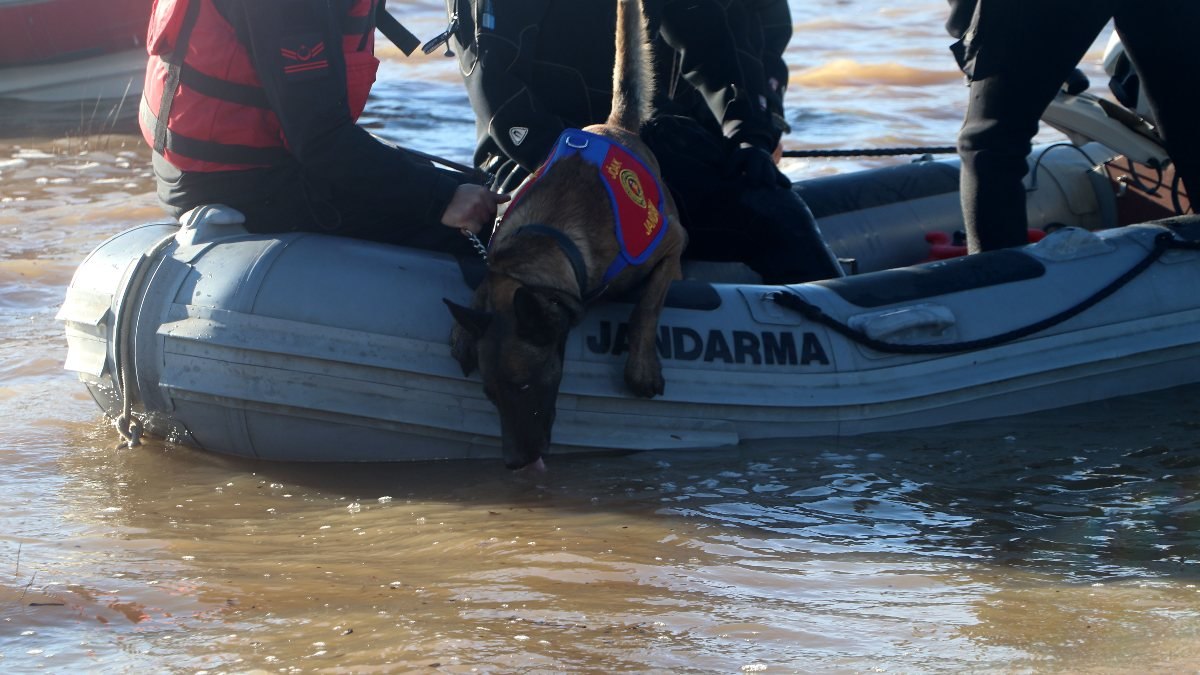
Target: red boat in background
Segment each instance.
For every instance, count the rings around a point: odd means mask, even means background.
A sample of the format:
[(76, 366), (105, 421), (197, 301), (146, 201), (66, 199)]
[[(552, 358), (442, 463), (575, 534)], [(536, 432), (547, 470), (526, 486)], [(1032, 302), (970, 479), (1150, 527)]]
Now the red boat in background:
[(0, 0), (0, 97), (39, 101), (57, 101), (117, 98), (140, 92), (146, 59), (144, 45), (152, 0)]
[(150, 0), (0, 0), (0, 67), (74, 60), (140, 48), (144, 43), (152, 4)]

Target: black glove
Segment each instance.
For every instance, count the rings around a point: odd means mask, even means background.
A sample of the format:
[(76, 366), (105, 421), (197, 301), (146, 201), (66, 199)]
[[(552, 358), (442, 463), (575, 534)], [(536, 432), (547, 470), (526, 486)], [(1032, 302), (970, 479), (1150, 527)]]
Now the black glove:
[(731, 151), (725, 163), (725, 174), (726, 178), (740, 181), (745, 187), (776, 187), (791, 188), (791, 180), (779, 171), (770, 153), (752, 144), (743, 142)]

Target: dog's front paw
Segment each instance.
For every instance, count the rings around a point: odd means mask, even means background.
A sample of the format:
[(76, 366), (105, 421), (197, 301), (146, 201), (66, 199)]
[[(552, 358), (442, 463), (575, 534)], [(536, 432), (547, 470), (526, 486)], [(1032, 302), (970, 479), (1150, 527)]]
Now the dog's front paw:
[(478, 360), (475, 337), (456, 323), (451, 330), (450, 344), (452, 356), (458, 361), (464, 376), (470, 375), (478, 367)]
[(627, 386), (635, 395), (646, 398), (651, 398), (657, 395), (663, 395), (665, 388), (665, 383), (662, 373), (661, 362), (656, 358), (638, 361), (634, 359), (628, 360), (625, 367), (624, 377)]

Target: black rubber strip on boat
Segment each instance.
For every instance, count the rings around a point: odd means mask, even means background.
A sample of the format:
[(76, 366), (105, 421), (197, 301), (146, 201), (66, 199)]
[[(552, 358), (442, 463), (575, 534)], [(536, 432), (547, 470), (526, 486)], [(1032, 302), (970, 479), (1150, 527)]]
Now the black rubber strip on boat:
[(1176, 234), (1170, 231), (1163, 231), (1154, 238), (1153, 247), (1141, 261), (1084, 300), (1058, 313), (1022, 327), (984, 338), (952, 343), (918, 344), (894, 343), (875, 339), (863, 332), (826, 314), (820, 307), (809, 302), (795, 293), (785, 290), (774, 293), (771, 297), (778, 304), (794, 311), (809, 320), (824, 326), (865, 347), (885, 353), (933, 355), (972, 351), (996, 346), (1038, 333), (1080, 314), (1104, 300), (1138, 276), (1170, 250), (1200, 251), (1200, 241), (1176, 238)]
[(937, 296), (1041, 277), (1046, 271), (1043, 264), (1031, 256), (1018, 250), (1009, 249), (903, 268), (815, 282), (835, 292), (848, 302), (865, 309), (920, 300)]

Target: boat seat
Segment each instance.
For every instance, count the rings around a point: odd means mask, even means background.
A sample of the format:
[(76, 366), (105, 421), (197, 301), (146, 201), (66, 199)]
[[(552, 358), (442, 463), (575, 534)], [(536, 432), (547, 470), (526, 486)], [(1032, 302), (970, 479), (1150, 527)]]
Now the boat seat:
[(835, 292), (845, 300), (859, 307), (870, 308), (915, 301), (941, 295), (1036, 278), (1045, 274), (1044, 264), (1020, 250), (1006, 249), (892, 270), (887, 270), (836, 279), (814, 282)]

